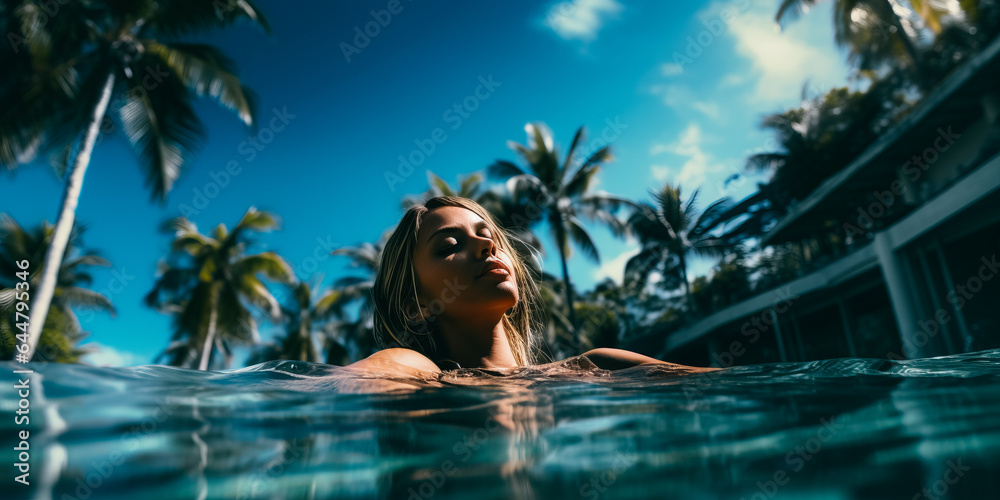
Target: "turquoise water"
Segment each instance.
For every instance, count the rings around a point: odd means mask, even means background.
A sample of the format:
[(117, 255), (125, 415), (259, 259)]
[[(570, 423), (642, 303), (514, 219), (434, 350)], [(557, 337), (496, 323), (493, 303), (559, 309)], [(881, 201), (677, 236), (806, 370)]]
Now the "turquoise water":
[[(0, 430), (4, 464), (12, 463), (20, 429), (30, 431), (30, 487), (12, 481), (18, 469), (7, 465), (2, 498), (104, 499), (353, 498), (445, 499), (538, 498), (832, 499), (999, 498), (1000, 484), (1000, 349), (926, 360), (900, 361), (848, 359), (735, 367), (710, 374), (679, 376), (654, 365), (607, 372), (578, 357), (545, 369), (526, 368), (504, 378), (471, 369), (448, 372), (434, 382), (389, 394), (368, 395), (345, 392), (347, 376), (338, 366), (281, 361), (213, 374), (159, 366), (114, 369), (37, 363), (29, 381), (30, 424), (18, 426), (11, 417), (20, 400), (15, 391), (3, 390)], [(14, 363), (0, 363), (4, 388), (18, 383)]]

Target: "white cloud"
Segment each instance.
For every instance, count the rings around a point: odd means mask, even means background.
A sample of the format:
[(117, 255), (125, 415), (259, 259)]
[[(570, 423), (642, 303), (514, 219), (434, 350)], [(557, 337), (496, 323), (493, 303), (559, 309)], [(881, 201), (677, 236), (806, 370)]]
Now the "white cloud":
[[(833, 43), (830, 3), (821, 5), (787, 25), (782, 32), (773, 21), (775, 5), (769, 2), (760, 2), (748, 11), (739, 13), (728, 24), (727, 34), (735, 40), (735, 52), (750, 61), (756, 82), (752, 99), (756, 101), (780, 101), (798, 98), (804, 84), (809, 81), (823, 88), (846, 83), (847, 70), (844, 56), (838, 52)], [(698, 14), (703, 19), (718, 17), (718, 12), (728, 5), (716, 1)], [(741, 83), (739, 75), (729, 75), (723, 79), (724, 86)]]
[(704, 139), (701, 129), (696, 123), (690, 123), (681, 134), (676, 142), (669, 144), (656, 144), (651, 147), (651, 154), (657, 154), (665, 152), (688, 158), (678, 170), (667, 165), (658, 164), (651, 167), (651, 175), (658, 181), (665, 181), (673, 177), (673, 182), (690, 189), (701, 187), (705, 182), (708, 175), (725, 171), (725, 166), (704, 150), (702, 146)]
[(664, 76), (674, 76), (679, 75), (683, 73), (683, 65), (676, 63), (665, 63), (661, 65), (661, 71)]
[(679, 108), (688, 107), (700, 112), (713, 119), (718, 119), (721, 113), (718, 103), (706, 101), (699, 101), (693, 91), (687, 87), (679, 85), (653, 85), (650, 89), (651, 94), (662, 95), (664, 104), (672, 108)]
[(601, 281), (606, 278), (610, 278), (620, 285), (623, 281), (624, 269), (627, 262), (631, 257), (639, 253), (640, 249), (633, 239), (629, 238), (633, 244), (631, 248), (626, 250), (613, 259), (604, 261), (601, 264), (598, 268), (594, 270), (593, 275), (595, 281)]
[(545, 20), (545, 25), (552, 29), (561, 37), (568, 40), (593, 41), (608, 16), (618, 13), (623, 7), (614, 0), (573, 0), (559, 3), (550, 8)]
[(722, 78), (720, 82), (720, 87), (724, 88), (742, 85), (750, 80), (750, 76), (746, 74), (740, 73), (731, 73)]
[(669, 179), (671, 168), (667, 165), (659, 165), (655, 164), (651, 166), (651, 170), (653, 177), (658, 181), (663, 182)]
[(132, 352), (119, 350), (115, 348), (97, 343), (91, 342), (80, 347), (89, 347), (97, 350), (82, 357), (81, 361), (96, 366), (122, 367), (139, 365), (145, 363), (145, 361)]
[(717, 103), (711, 102), (698, 101), (691, 104), (692, 108), (701, 112), (713, 119), (718, 119), (720, 115), (720, 109)]

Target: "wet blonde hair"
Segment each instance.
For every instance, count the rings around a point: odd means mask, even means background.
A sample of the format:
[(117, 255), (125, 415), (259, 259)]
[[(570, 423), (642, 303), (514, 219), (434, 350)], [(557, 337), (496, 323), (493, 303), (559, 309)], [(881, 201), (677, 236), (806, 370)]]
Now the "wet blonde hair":
[(518, 238), (500, 226), (491, 214), (475, 201), (463, 197), (439, 196), (408, 208), (386, 242), (378, 260), (372, 292), (374, 308), (374, 334), (378, 348), (399, 347), (410, 348), (434, 360), (439, 354), (438, 342), (443, 339), (433, 327), (434, 316), (425, 317), (421, 309), (419, 320), (406, 315), (407, 308), (418, 304), (418, 283), (413, 263), (414, 254), (417, 247), (417, 237), (422, 217), (431, 210), (448, 206), (465, 208), (480, 216), (487, 224), (496, 246), (507, 254), (512, 264), (519, 295), (518, 302), (503, 315), (502, 322), (516, 363), (520, 366), (535, 365), (540, 355), (540, 324), (538, 317), (539, 291), (525, 264), (511, 244), (511, 240)]

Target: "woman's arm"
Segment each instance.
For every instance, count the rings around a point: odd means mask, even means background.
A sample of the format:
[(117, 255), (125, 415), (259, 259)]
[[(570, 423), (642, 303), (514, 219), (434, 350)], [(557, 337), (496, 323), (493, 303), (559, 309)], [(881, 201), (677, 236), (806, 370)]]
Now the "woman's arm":
[(669, 365), (673, 367), (694, 371), (713, 371), (717, 368), (711, 368), (691, 367), (667, 362), (626, 350), (613, 348), (596, 348), (581, 354), (585, 356), (599, 368), (609, 370), (616, 370), (640, 365), (655, 364)]

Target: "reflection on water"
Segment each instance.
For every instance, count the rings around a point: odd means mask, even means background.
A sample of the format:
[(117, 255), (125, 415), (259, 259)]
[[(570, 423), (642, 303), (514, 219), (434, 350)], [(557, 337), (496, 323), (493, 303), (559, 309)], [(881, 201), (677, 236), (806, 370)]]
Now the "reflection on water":
[[(101, 499), (249, 498), (398, 498), (402, 499), (491, 498), (747, 498), (995, 498), (1000, 476), (1000, 349), (934, 359), (911, 361), (852, 359), (736, 367), (712, 373), (681, 376), (653, 365), (605, 372), (576, 357), (563, 365), (520, 369), (506, 377), (473, 369), (451, 371), (423, 386), (414, 385), (385, 394), (357, 394), (348, 389), (357, 375), (337, 366), (282, 361), (226, 372), (207, 373), (160, 366), (115, 369), (65, 365), (36, 365), (31, 380), (31, 426), (16, 426), (12, 418), (0, 419), (0, 446), (11, 451), (19, 429), (31, 430), (31, 487), (10, 482), (3, 498)], [(18, 403), (15, 392), (2, 392), (4, 415), (12, 415)], [(0, 366), (5, 386), (16, 381), (13, 363)]]

